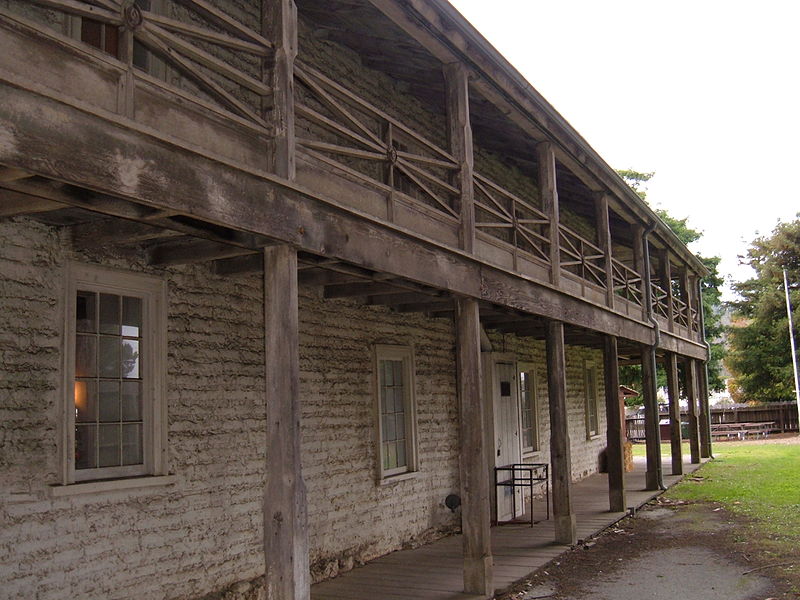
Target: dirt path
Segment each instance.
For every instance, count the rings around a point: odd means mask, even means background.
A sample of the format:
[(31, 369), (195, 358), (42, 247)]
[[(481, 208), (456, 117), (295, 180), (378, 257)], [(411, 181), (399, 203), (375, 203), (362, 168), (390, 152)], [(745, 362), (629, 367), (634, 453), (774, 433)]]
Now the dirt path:
[(661, 498), (600, 536), (583, 544), (541, 570), (525, 584), (505, 596), (504, 600), (761, 600), (769, 599), (797, 600), (800, 596), (792, 591), (792, 583), (774, 578), (767, 563), (754, 562), (746, 540), (740, 538), (746, 529), (743, 523), (720, 507), (705, 503), (692, 503), (669, 501)]

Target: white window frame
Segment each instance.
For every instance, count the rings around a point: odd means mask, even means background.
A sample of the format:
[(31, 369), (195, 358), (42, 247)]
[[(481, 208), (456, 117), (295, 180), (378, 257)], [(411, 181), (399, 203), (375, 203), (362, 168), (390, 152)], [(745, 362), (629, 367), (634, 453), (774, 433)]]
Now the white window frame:
[[(584, 365), (584, 388), (585, 410), (585, 417), (586, 439), (590, 440), (600, 436), (600, 423), (598, 402), (599, 389), (596, 365), (587, 361)], [(590, 425), (590, 418), (592, 409), (595, 417), (596, 430), (592, 431)], [(590, 397), (590, 379), (593, 379), (593, 393)]]
[[(539, 412), (539, 403), (537, 390), (538, 382), (538, 376), (536, 368), (534, 364), (529, 362), (519, 362), (517, 369), (518, 392), (520, 411), (520, 439), (523, 454), (530, 454), (540, 451)], [(531, 403), (531, 418), (532, 446), (525, 446), (523, 422), (522, 416), (524, 409), (524, 397), (522, 388), (521, 373), (527, 373), (530, 379)]]
[[(417, 419), (415, 385), (415, 364), (413, 348), (409, 346), (391, 345), (374, 345), (374, 386), (376, 435), (377, 475), (379, 483), (402, 479), (418, 471), (417, 428)], [(405, 431), (406, 435), (406, 465), (392, 469), (384, 469), (383, 438), (383, 425), (381, 399), (380, 366), (383, 360), (402, 361), (403, 367)]]
[[(161, 278), (86, 264), (69, 263), (66, 275), (66, 296), (64, 316), (63, 379), (63, 397), (61, 446), (62, 466), (62, 484), (66, 485), (89, 481), (163, 475), (167, 473), (167, 420), (165, 386), (166, 344), (166, 284)], [(75, 469), (75, 409), (74, 400), (76, 321), (76, 294), (80, 290), (140, 297), (142, 301), (142, 355), (140, 361), (143, 377), (143, 465)]]

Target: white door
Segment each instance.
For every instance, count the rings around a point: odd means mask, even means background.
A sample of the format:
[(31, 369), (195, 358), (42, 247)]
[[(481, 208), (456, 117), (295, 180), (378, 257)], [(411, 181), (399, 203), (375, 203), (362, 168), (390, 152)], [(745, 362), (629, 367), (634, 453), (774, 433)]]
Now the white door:
[[(493, 389), (494, 403), (495, 467), (503, 467), (517, 463), (521, 460), (519, 399), (515, 364), (508, 362), (497, 362), (495, 366)], [(503, 486), (498, 486), (496, 491), (497, 495), (497, 521), (507, 521), (524, 513), (522, 489)], [(498, 475), (498, 481), (510, 478), (512, 473), (502, 470)]]

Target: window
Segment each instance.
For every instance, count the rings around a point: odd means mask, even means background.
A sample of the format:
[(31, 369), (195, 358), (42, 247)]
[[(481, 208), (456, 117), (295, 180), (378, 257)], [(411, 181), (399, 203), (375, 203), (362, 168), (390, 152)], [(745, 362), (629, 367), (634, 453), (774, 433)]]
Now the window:
[(586, 408), (586, 429), (587, 439), (599, 435), (597, 395), (597, 378), (596, 367), (588, 365), (585, 366), (585, 386)]
[(522, 448), (523, 452), (539, 451), (538, 428), (538, 405), (536, 395), (536, 381), (535, 370), (533, 365), (521, 363), (519, 366), (519, 385), (521, 418)]
[(376, 346), (376, 367), (378, 430), (378, 440), (380, 459), (380, 478), (386, 478), (416, 470), (416, 442), (415, 437), (416, 421), (414, 395), (414, 365), (412, 348), (397, 346)]
[(163, 381), (165, 288), (162, 281), (152, 277), (81, 265), (72, 265), (70, 269), (67, 306), (66, 363), (67, 367), (66, 472), (67, 483), (97, 479), (127, 477), (161, 473), (164, 467), (162, 456), (164, 449)]

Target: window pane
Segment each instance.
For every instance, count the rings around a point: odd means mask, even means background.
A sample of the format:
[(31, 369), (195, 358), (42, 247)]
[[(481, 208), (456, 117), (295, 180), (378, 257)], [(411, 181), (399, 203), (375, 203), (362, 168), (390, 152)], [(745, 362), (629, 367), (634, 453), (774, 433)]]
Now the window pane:
[(395, 428), (396, 432), (396, 439), (405, 439), (405, 413), (400, 413), (395, 416), (395, 420), (396, 426)]
[(130, 381), (122, 381), (121, 412), (121, 417), (122, 421), (142, 421), (142, 409), (141, 386), (140, 382)]
[(116, 295), (104, 294), (100, 294), (100, 333), (119, 335), (120, 331), (120, 297)]
[(121, 364), (122, 370), (122, 377), (127, 378), (135, 379), (140, 377), (139, 342), (135, 340), (122, 339), (122, 360)]
[(406, 466), (405, 445), (405, 441), (397, 441), (397, 466)]
[(387, 468), (392, 469), (397, 467), (397, 450), (395, 442), (390, 442), (386, 444), (387, 460)]
[(96, 382), (91, 380), (85, 381), (77, 380), (74, 384), (74, 393), (75, 417), (76, 423), (87, 422), (95, 423), (97, 419), (97, 397)]
[(142, 428), (140, 424), (126, 424), (122, 426), (122, 464), (126, 465), (143, 464), (142, 438)]
[(386, 441), (392, 441), (396, 439), (395, 422), (393, 415), (384, 415), (383, 420), (383, 439)]
[(76, 331), (81, 332), (87, 332), (91, 333), (96, 332), (96, 322), (97, 318), (96, 309), (96, 296), (95, 292), (78, 291), (76, 299)]
[(141, 337), (141, 299), (139, 298), (125, 296), (122, 299), (122, 335), (132, 337)]
[(81, 469), (92, 468), (96, 467), (96, 435), (97, 425), (78, 425), (75, 429), (75, 469)]
[(102, 381), (99, 385), (99, 395), (100, 399), (99, 406), (99, 421), (102, 422), (120, 422), (120, 410), (119, 383), (115, 381), (110, 382)]
[(99, 356), (100, 366), (99, 373), (101, 377), (114, 378), (119, 377), (120, 353), (120, 337), (100, 336), (100, 351)]
[(76, 377), (93, 377), (97, 375), (96, 358), (96, 338), (92, 335), (76, 335), (76, 342), (75, 365), (75, 373)]
[(392, 361), (393, 373), (394, 384), (399, 387), (402, 387), (403, 383), (403, 375), (402, 371), (403, 361)]
[(391, 366), (391, 361), (382, 361), (383, 369), (383, 375), (384, 379), (383, 384), (385, 386), (392, 386), (394, 382), (393, 379), (393, 372)]
[(99, 467), (116, 466), (120, 466), (120, 424), (107, 424), (99, 426)]

